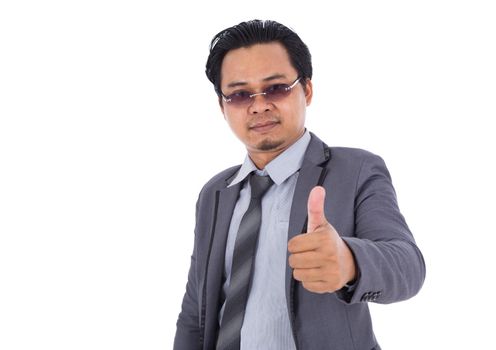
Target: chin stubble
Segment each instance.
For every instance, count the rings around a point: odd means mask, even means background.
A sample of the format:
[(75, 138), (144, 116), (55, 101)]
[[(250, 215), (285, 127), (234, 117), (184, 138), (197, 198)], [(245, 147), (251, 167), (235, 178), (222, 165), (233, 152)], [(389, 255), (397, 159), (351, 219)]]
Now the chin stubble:
[(269, 151), (274, 150), (280, 147), (283, 143), (283, 141), (278, 141), (264, 140), (258, 145), (258, 149), (262, 151)]

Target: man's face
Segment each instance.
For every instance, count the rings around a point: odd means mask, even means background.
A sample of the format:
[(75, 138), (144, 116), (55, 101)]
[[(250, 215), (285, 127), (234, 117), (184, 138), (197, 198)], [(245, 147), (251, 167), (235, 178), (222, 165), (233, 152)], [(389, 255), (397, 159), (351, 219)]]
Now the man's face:
[[(238, 105), (220, 100), (221, 109), (227, 122), (235, 134), (245, 145), (250, 155), (258, 155), (272, 159), (291, 145), (304, 133), (304, 127), (306, 106), (310, 104), (312, 96), (312, 88), (311, 81), (300, 80), (291, 90), (287, 96), (274, 100), (267, 99), (264, 95), (259, 95), (252, 98), (247, 103)], [(251, 93), (258, 93), (275, 84), (285, 84), (290, 85), (299, 77), (296, 69), (291, 65), (288, 54), (283, 45), (277, 42), (263, 44), (258, 44), (245, 48), (241, 48), (230, 51), (226, 54), (221, 67), (221, 89), (224, 96), (243, 91)], [(306, 93), (303, 88), (302, 84), (306, 84)]]

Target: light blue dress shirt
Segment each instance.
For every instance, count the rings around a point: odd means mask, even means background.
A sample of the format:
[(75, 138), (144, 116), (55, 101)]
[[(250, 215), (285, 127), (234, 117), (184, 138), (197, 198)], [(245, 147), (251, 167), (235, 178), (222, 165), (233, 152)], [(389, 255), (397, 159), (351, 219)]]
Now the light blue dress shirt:
[[(255, 172), (259, 175), (269, 175), (274, 183), (264, 196), (262, 200), (262, 218), (251, 289), (247, 303), (243, 325), (241, 331), (241, 350), (264, 349), (279, 350), (288, 350), (295, 349), (287, 307), (285, 292), (285, 277), (287, 253), (288, 232), (290, 212), (297, 179), (303, 161), (303, 157), (311, 138), (307, 129), (302, 137), (272, 161), (262, 170), (258, 170), (248, 155), (236, 176), (229, 186), (234, 185), (244, 180), (251, 172)], [(231, 271), (232, 258), (236, 237), (241, 220), (249, 205), (251, 189), (247, 180), (242, 188), (232, 216), (227, 241), (225, 256), (225, 271), (226, 281), (223, 286), (224, 295), (228, 294)], [(219, 315), (221, 321), (224, 309), (223, 305)]]

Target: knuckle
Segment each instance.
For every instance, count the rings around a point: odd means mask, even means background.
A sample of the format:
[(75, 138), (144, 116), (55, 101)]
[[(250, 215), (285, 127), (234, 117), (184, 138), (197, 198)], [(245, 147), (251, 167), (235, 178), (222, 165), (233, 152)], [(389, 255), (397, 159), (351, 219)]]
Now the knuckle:
[(292, 240), (290, 240), (287, 245), (288, 249), (290, 252), (294, 250), (294, 244)]
[(288, 264), (289, 262), (290, 267), (294, 268), (296, 264), (296, 257), (294, 255), (290, 255), (288, 259)]
[(327, 254), (322, 257), (322, 258), (326, 266), (332, 270), (336, 269), (337, 261), (337, 259), (335, 255), (331, 254)]

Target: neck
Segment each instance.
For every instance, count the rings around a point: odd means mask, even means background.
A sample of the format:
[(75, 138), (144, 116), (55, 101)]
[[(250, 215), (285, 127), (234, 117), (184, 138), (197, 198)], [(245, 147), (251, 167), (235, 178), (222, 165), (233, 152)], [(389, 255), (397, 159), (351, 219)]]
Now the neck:
[(295, 143), (305, 134), (306, 128), (301, 131), (300, 135), (289, 144), (284, 144), (284, 143), (273, 149), (267, 150), (263, 150), (255, 148), (251, 149), (247, 148), (248, 154), (250, 158), (253, 162), (257, 168), (261, 170), (265, 168), (268, 163), (269, 163), (278, 156)]
[(269, 163), (285, 150), (285, 148), (277, 150), (268, 152), (267, 150), (266, 152), (248, 151), (248, 153), (250, 158), (257, 168), (261, 170), (265, 168), (268, 163)]

